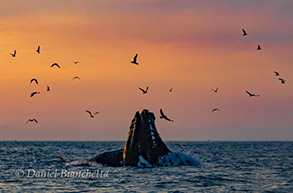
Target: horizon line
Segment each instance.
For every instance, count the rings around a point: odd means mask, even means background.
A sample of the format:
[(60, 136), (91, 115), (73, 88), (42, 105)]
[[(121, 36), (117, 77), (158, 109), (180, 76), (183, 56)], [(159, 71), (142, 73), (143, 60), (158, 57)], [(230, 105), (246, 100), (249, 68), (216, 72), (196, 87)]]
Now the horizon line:
[[(185, 140), (187, 141), (179, 140), (165, 140), (165, 142), (293, 142), (293, 140)], [(127, 142), (124, 140), (0, 140), (0, 142)]]

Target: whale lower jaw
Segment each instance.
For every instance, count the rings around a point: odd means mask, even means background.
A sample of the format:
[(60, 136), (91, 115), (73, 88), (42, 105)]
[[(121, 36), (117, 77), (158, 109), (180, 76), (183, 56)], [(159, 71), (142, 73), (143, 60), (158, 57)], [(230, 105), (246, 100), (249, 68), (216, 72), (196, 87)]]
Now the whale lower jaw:
[(123, 166), (123, 155), (124, 149), (119, 149), (121, 150), (118, 150), (107, 152), (102, 153), (89, 160), (88, 160), (87, 165), (91, 165), (88, 163), (95, 162), (102, 165), (116, 167)]
[(156, 165), (161, 157), (171, 152), (170, 150), (162, 140), (157, 131), (155, 124), (155, 118), (154, 114), (145, 109), (141, 113), (137, 112), (136, 113), (132, 121), (130, 126), (127, 140), (124, 149), (108, 152), (104, 152), (87, 161), (94, 162), (104, 165), (117, 167), (118, 166), (134, 166), (151, 167)]

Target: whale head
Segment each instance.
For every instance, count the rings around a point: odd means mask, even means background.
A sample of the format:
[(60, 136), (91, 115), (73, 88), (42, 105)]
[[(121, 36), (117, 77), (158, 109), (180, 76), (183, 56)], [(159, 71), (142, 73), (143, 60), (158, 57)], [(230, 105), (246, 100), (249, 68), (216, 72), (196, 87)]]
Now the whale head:
[(146, 161), (152, 165), (156, 164), (159, 158), (160, 157), (167, 154), (171, 152), (162, 140), (156, 128), (155, 123), (155, 117), (153, 113), (145, 109), (141, 113), (137, 112), (136, 113), (132, 121), (129, 129), (128, 136), (124, 149), (123, 154), (123, 166), (137, 166), (139, 161), (143, 158)]

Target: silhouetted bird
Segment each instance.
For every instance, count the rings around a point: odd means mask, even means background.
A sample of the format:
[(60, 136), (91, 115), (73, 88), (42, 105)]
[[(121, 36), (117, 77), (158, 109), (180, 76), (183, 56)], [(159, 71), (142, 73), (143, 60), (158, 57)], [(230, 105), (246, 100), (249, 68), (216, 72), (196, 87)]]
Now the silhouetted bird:
[(39, 122), (35, 119), (30, 119), (28, 120), (27, 120), (26, 124), (30, 123), (28, 122), (33, 122), (37, 123)]
[(77, 76), (75, 76), (72, 80), (78, 79), (79, 80), (81, 79)]
[(39, 55), (40, 53), (40, 47), (39, 45), (36, 51)]
[(286, 80), (282, 79), (284, 78), (279, 78), (279, 79), (281, 82), (281, 84), (285, 84)]
[(165, 120), (173, 122), (174, 120), (169, 119), (165, 114), (164, 114), (162, 109), (160, 109), (160, 115), (161, 113), (160, 119), (165, 119)]
[(259, 45), (258, 44), (257, 50), (262, 50), (261, 46)]
[(244, 28), (243, 30), (242, 28), (243, 36), (246, 36), (247, 34), (247, 33)]
[(168, 91), (171, 92), (173, 91), (173, 88), (172, 88)]
[(47, 91), (49, 92), (50, 91), (50, 87), (48, 85), (47, 87)]
[(13, 54), (11, 53), (9, 54), (13, 57), (16, 57), (16, 51), (15, 49)]
[(221, 111), (217, 108), (213, 108), (215, 109), (212, 109), (212, 113), (216, 111)]
[(134, 60), (130, 62), (137, 65), (138, 65), (137, 60), (138, 55), (137, 53), (133, 59)]
[(275, 72), (274, 70), (275, 76), (279, 76), (279, 74), (276, 70)]
[(246, 92), (249, 96), (250, 97), (259, 97), (259, 95), (257, 95), (253, 94), (246, 90)]
[(34, 80), (35, 82), (38, 86), (38, 82), (37, 79), (34, 78), (30, 80), (30, 82), (31, 84)]
[(94, 118), (94, 115), (99, 114), (99, 112), (95, 112), (93, 115), (89, 110), (86, 110), (87, 114), (88, 112), (91, 118)]
[(210, 89), (216, 93), (218, 92), (218, 88), (214, 89)]
[(55, 67), (61, 68), (57, 63), (54, 63), (50, 66), (52, 67), (57, 66)]
[(240, 165), (235, 165), (233, 162), (232, 165), (236, 168), (240, 168)]
[(32, 97), (37, 94), (40, 94), (40, 92), (32, 92), (30, 96), (31, 97)]
[(139, 87), (139, 89), (144, 93), (142, 94), (147, 94), (148, 90), (149, 87), (145, 88), (147, 89), (145, 90)]
[(176, 145), (182, 148), (183, 147), (179, 144), (174, 144)]
[(59, 158), (61, 162), (66, 162), (66, 161), (63, 157), (59, 156), (56, 157)]
[(80, 62), (78, 61), (74, 61), (73, 60), (74, 64), (78, 64)]

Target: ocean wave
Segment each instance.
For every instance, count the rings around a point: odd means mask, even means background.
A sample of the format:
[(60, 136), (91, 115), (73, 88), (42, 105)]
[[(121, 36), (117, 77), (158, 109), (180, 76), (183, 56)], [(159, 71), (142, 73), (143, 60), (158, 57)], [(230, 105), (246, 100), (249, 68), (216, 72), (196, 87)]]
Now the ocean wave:
[[(156, 167), (179, 166), (203, 166), (202, 162), (198, 159), (194, 157), (194, 155), (188, 153), (180, 152), (170, 152), (164, 156), (160, 157), (156, 165), (151, 164), (141, 156), (139, 156), (139, 161), (137, 167), (148, 168), (152, 167)], [(67, 166), (87, 166), (100, 167), (103, 165), (93, 161), (74, 161), (64, 164)]]
[(103, 165), (96, 162), (90, 161), (83, 162), (81, 161), (76, 160), (78, 161), (74, 161), (64, 164), (67, 166), (87, 166), (100, 167)]

